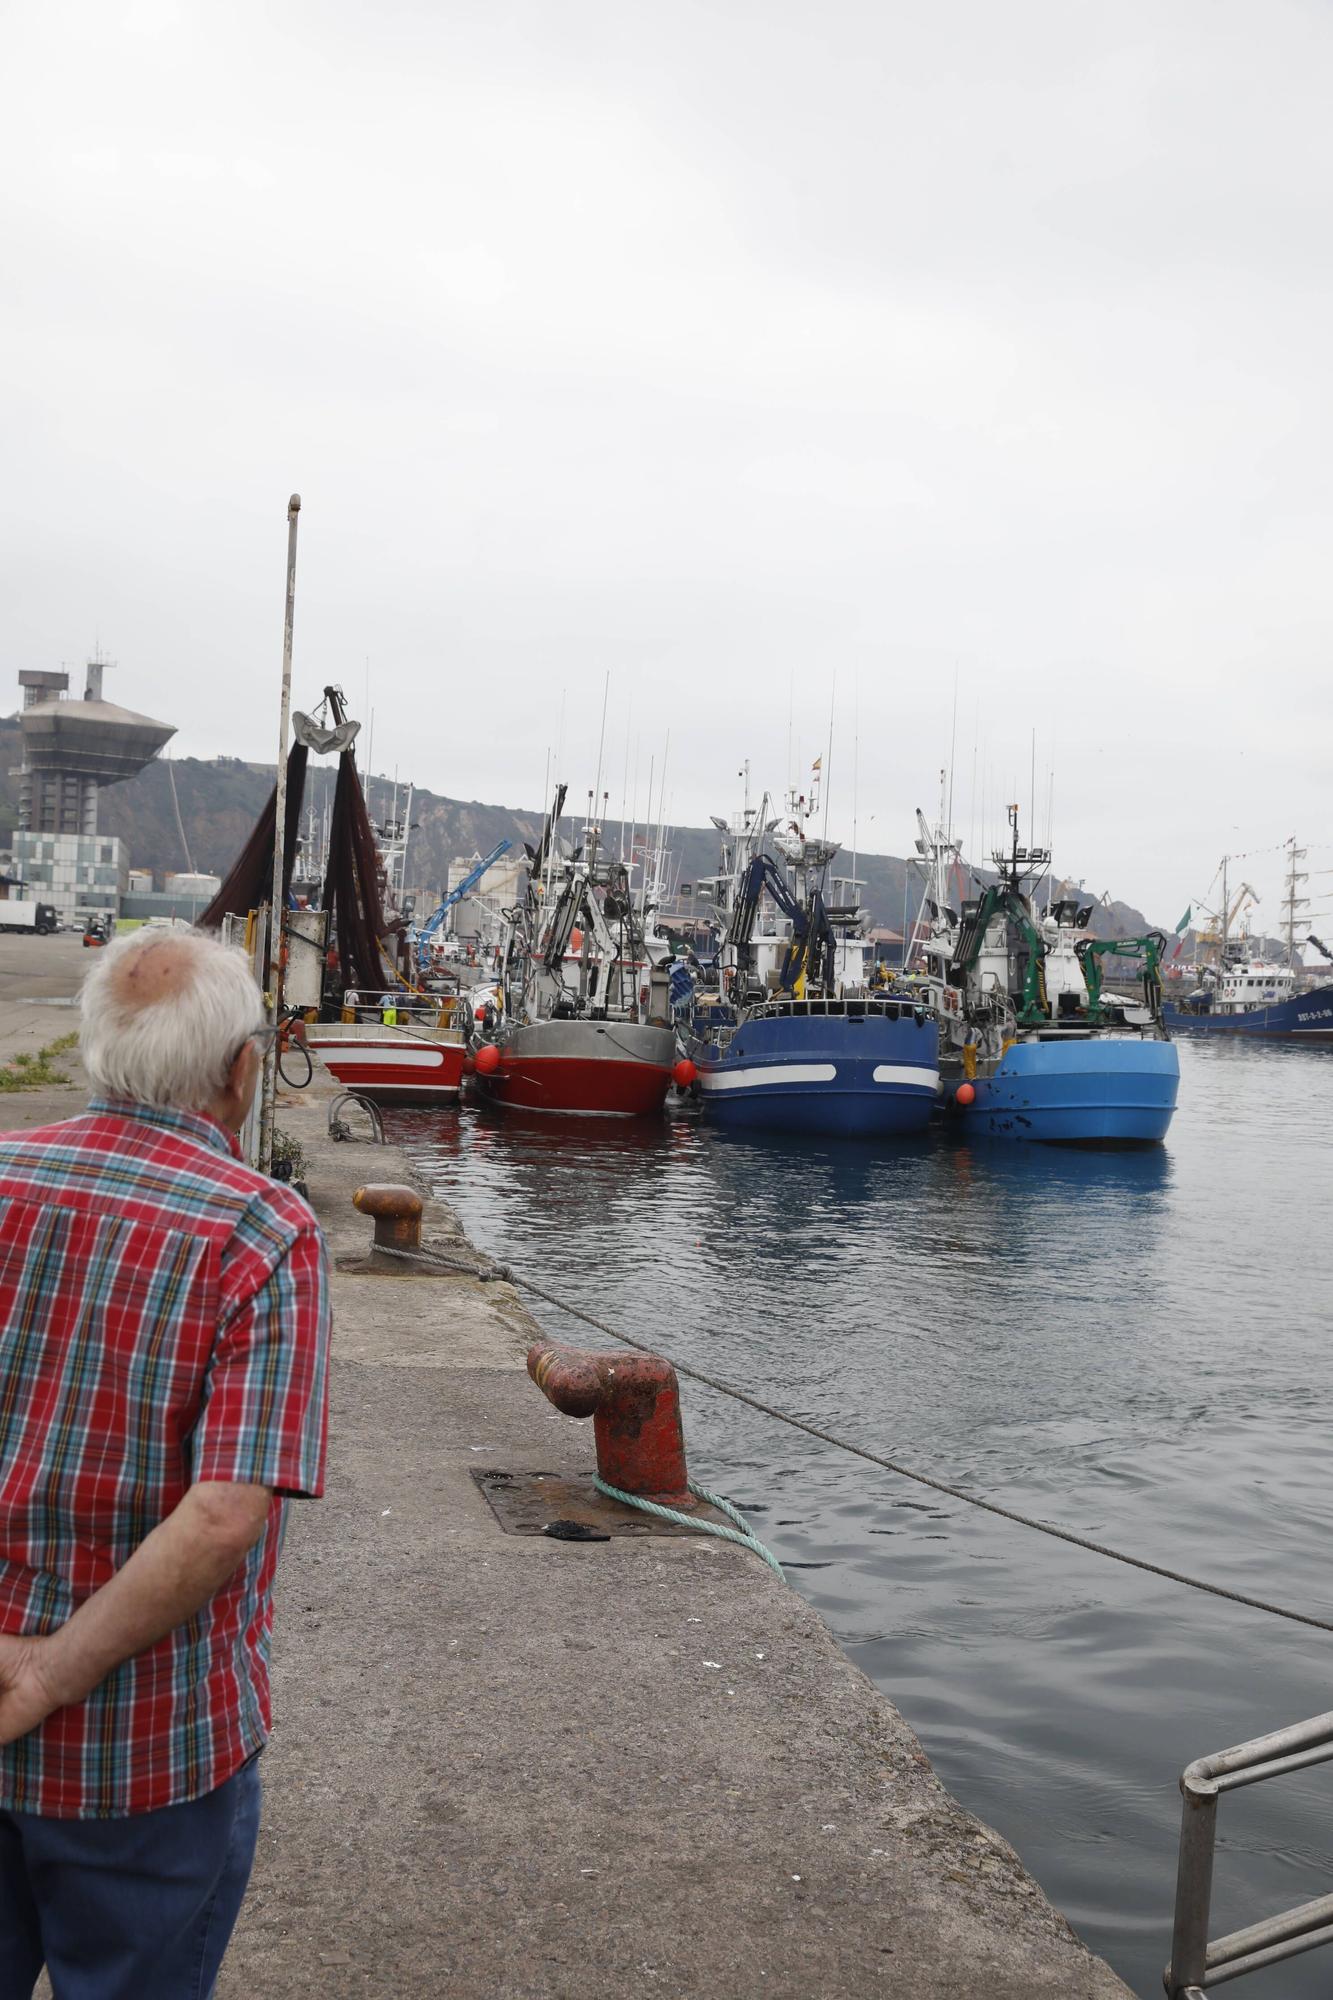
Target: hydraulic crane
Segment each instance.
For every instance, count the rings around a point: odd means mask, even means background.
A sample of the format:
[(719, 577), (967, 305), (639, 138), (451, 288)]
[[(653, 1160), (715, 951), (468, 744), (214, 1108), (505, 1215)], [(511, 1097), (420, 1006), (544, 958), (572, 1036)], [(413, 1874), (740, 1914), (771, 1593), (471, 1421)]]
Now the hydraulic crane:
[(1024, 946), (1022, 993), (1014, 1012), (1020, 1027), (1034, 1027), (1049, 1019), (1050, 1011), (1045, 978), (1045, 944), (1022, 894), (1010, 881), (1002, 880), (985, 888), (974, 909), (965, 914), (959, 927), (954, 958), (949, 969), (953, 983), (965, 978), (979, 958), (991, 922), (1002, 914), (1017, 930)]
[(762, 894), (766, 891), (792, 924), (792, 934), (780, 973), (781, 990), (801, 998), (807, 985), (831, 992), (835, 975), (836, 947), (835, 935), (819, 887), (813, 890), (807, 907), (793, 893), (773, 859), (762, 851), (751, 860), (743, 875), (725, 940), (734, 950), (738, 968), (748, 973), (753, 967), (752, 937)]
[(1155, 1018), (1159, 1018), (1162, 998), (1160, 969), (1167, 942), (1165, 933), (1153, 931), (1140, 937), (1124, 939), (1103, 939), (1083, 938), (1077, 941), (1074, 948), (1080, 963), (1088, 993), (1087, 1015), (1090, 1022), (1097, 1023), (1103, 1019), (1101, 1000), (1104, 975), (1101, 961), (1107, 957), (1142, 958), (1144, 962), (1143, 979), (1143, 1001)]

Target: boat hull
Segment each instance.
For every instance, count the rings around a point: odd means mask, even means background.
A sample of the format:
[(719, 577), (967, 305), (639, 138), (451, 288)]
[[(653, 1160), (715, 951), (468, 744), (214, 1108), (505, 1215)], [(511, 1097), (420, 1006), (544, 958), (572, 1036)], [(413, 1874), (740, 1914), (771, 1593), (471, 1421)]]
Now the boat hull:
[(958, 1106), (954, 1093), (964, 1080), (960, 1073), (949, 1080), (948, 1094), (968, 1136), (1017, 1142), (1101, 1146), (1146, 1146), (1164, 1140), (1176, 1105), (1179, 1080), (1179, 1054), (1169, 1040), (1093, 1037), (1083, 1041), (1014, 1043), (992, 1074), (975, 1079), (973, 1103)]
[(471, 1078), (483, 1099), (512, 1109), (541, 1114), (607, 1118), (642, 1117), (661, 1113), (671, 1082), (676, 1053), (674, 1031), (667, 1027), (614, 1021), (552, 1021), (513, 1027), (494, 1044), (499, 1050), (499, 1067), (489, 1073), (473, 1068)]
[(1170, 1005), (1164, 1011), (1164, 1020), (1171, 1032), (1254, 1037), (1309, 1042), (1333, 1042), (1333, 986), (1324, 986), (1282, 1001), (1233, 1014), (1193, 1013)]
[(815, 1011), (827, 1003), (813, 1002), (809, 1014), (795, 1011), (743, 1017), (726, 1049), (701, 1039), (690, 1043), (704, 1112), (711, 1121), (731, 1129), (839, 1137), (885, 1137), (924, 1131), (940, 1093), (936, 1025), (907, 1008), (895, 1015), (863, 1003), (847, 1003), (845, 1011)]
[(352, 1090), (378, 1104), (425, 1105), (458, 1102), (466, 1053), (462, 1040), (439, 1040), (388, 1027), (336, 1023), (308, 1025), (304, 1034), (307, 1044), (341, 1088)]

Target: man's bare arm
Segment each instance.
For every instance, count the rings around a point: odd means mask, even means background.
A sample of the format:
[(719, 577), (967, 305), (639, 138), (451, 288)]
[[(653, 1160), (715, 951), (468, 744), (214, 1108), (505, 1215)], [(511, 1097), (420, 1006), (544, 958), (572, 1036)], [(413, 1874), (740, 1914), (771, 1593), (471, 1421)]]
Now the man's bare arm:
[(56, 1709), (81, 1700), (118, 1665), (146, 1649), (200, 1610), (232, 1575), (264, 1529), (272, 1497), (268, 1487), (207, 1481), (190, 1488), (170, 1515), (148, 1535), (125, 1564), (49, 1637), (0, 1636), (0, 1745), (25, 1734)]

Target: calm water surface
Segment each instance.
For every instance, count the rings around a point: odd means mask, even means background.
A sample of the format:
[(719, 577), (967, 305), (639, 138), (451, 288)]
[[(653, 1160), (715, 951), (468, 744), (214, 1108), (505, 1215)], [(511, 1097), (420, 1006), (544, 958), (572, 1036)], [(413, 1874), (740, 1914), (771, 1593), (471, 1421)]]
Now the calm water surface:
[[(737, 1141), (684, 1117), (641, 1129), (504, 1118), (498, 1113), (399, 1114), (395, 1126), (477, 1241), (622, 1327), (834, 1431), (1038, 1515), (1218, 1582), (1331, 1617), (1327, 1337), (1333, 1284), (1327, 1169), (1333, 1054), (1183, 1041), (1181, 1104), (1166, 1148), (1151, 1154), (1087, 1154), (930, 1139), (893, 1145)], [(935, 1496), (687, 1383), (685, 1421), (694, 1475), (731, 1493), (856, 1660), (912, 1721), (947, 1786), (1013, 1842), (1054, 1901), (1140, 1995), (1157, 1995), (1169, 1943), (1181, 1766), (1192, 1757), (1333, 1706), (1333, 1639), (1131, 1571)], [(1226, 1929), (1333, 1888), (1333, 1767), (1224, 1798), (1213, 1928)], [(1247, 2000), (1312, 2000), (1333, 1990), (1333, 1951), (1242, 1982)], [(560, 1313), (538, 1307), (543, 1324), (569, 1338), (590, 1337)]]

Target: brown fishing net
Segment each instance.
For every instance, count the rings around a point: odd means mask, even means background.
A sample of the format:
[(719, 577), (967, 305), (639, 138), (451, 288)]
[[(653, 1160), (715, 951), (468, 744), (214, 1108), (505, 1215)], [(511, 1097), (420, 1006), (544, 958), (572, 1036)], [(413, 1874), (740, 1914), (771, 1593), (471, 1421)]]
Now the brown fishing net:
[[(271, 900), (276, 812), (276, 784), (252, 833), (212, 902), (197, 920), (200, 928), (219, 929), (226, 915), (244, 916)], [(289, 894), (297, 847), (308, 757), (306, 746), (296, 743), (288, 756), (283, 888), (284, 900)]]
[[(340, 754), (330, 827), (328, 863), (320, 906), (332, 913), (331, 936), (339, 990), (379, 991), (389, 983), (381, 937), (387, 939), (394, 957), (403, 964), (407, 947), (403, 919), (387, 924), (383, 908), (381, 872), (374, 834), (351, 749)], [(246, 915), (271, 897), (276, 808), (276, 786), (250, 837), (215, 898), (199, 920), (200, 927), (219, 928), (225, 915)], [(298, 743), (289, 754), (284, 849), (284, 898), (289, 894), (298, 840), (308, 756), (306, 748)]]
[(352, 753), (346, 750), (340, 757), (330, 827), (328, 863), (322, 905), (333, 912), (333, 940), (342, 988), (380, 990), (388, 983), (380, 939), (394, 932), (391, 948), (401, 959), (404, 927), (400, 918), (387, 926), (382, 904), (381, 875), (375, 839)]

